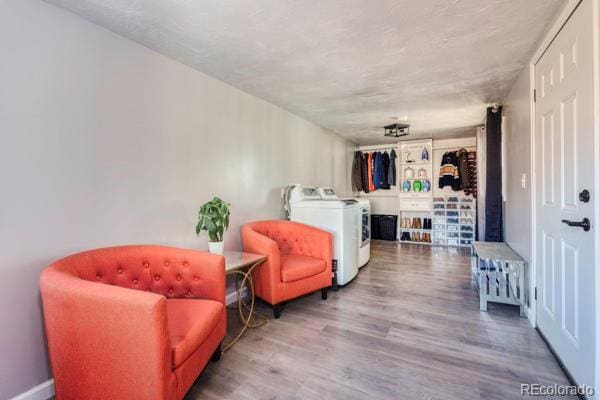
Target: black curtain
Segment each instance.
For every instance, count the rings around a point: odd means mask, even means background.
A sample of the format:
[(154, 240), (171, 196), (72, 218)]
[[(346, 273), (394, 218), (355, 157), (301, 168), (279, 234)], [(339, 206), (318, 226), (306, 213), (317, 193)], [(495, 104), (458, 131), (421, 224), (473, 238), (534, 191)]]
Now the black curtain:
[(485, 206), (485, 241), (496, 242), (503, 242), (502, 192), (502, 165), (501, 142), (502, 134), (501, 130), (502, 116), (502, 107), (487, 107), (486, 130), (486, 183)]

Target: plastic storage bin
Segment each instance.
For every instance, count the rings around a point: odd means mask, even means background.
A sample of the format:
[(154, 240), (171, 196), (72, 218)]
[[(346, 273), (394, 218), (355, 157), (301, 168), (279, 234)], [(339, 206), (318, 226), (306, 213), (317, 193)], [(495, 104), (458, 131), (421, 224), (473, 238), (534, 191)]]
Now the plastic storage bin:
[(371, 216), (371, 238), (373, 239), (393, 241), (397, 240), (397, 215), (381, 215), (375, 214)]
[(434, 218), (433, 219), (433, 223), (436, 224), (441, 224), (445, 225), (446, 221), (446, 218), (444, 217), (436, 217)]

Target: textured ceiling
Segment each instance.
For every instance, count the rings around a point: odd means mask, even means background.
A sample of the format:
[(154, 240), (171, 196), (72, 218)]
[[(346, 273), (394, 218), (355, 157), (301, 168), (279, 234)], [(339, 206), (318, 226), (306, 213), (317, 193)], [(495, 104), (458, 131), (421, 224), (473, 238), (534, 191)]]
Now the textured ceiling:
[(501, 101), (510, 88), (518, 73), (526, 64), (542, 34), (559, 10), (562, 0), (278, 0), (45, 0), (68, 9), (91, 21), (252, 94), (278, 105), (358, 143), (377, 143), (385, 141), (382, 126), (393, 122), (392, 117), (406, 118), (411, 125), (411, 136), (440, 138), (463, 135), (482, 122), (485, 107), (490, 103)]

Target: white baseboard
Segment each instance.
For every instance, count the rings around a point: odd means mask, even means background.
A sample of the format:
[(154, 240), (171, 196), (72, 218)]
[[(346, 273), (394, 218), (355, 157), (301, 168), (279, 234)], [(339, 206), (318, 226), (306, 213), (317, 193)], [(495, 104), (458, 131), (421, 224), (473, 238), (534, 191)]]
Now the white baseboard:
[(12, 398), (11, 400), (45, 400), (49, 399), (54, 396), (55, 392), (54, 387), (54, 383), (53, 379), (51, 379), (38, 385), (27, 391)]
[[(47, 400), (52, 397), (55, 393), (54, 388), (54, 383), (53, 379), (51, 379), (38, 385), (29, 390), (14, 397), (9, 400)], [(237, 301), (238, 299), (237, 291), (235, 290), (226, 295), (226, 305), (229, 305)], [(247, 288), (243, 288), (243, 293), (244, 297), (247, 293)]]

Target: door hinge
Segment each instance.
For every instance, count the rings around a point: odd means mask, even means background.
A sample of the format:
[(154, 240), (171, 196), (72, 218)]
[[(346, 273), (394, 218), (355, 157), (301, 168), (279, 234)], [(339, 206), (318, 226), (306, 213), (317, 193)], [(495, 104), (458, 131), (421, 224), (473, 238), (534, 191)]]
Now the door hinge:
[(537, 300), (537, 287), (535, 287), (534, 290), (534, 300)]
[(536, 101), (536, 96), (537, 98), (536, 94), (536, 90), (534, 88), (533, 93), (533, 100), (535, 104)]

